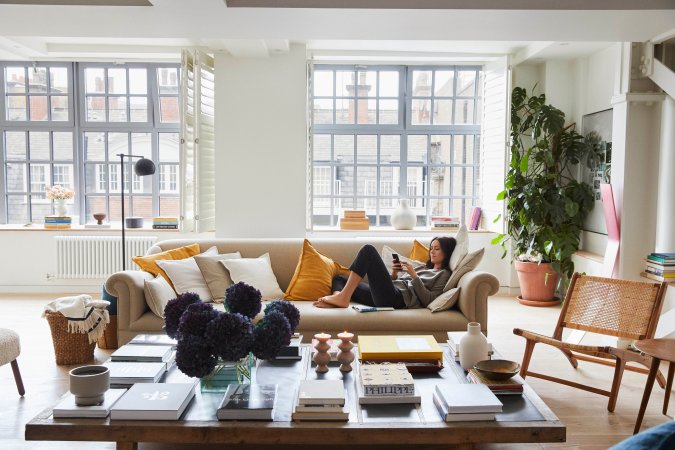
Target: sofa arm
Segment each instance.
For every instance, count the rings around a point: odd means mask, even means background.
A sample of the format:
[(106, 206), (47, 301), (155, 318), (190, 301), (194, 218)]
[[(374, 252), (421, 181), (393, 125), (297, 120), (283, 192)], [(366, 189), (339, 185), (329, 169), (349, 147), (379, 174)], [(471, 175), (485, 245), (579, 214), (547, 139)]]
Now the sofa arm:
[(458, 305), (459, 310), (463, 313), (470, 322), (477, 322), (481, 324), (481, 330), (487, 335), (488, 328), (487, 317), (487, 302), (488, 296), (496, 294), (500, 287), (498, 279), (491, 273), (480, 271), (469, 271), (459, 280), (460, 294)]
[(149, 310), (144, 295), (144, 281), (153, 279), (153, 275), (147, 272), (134, 270), (135, 271), (124, 271), (118, 272), (110, 276), (106, 281), (105, 285), (106, 291), (117, 298), (118, 330), (129, 330), (131, 323), (139, 319), (145, 312)]

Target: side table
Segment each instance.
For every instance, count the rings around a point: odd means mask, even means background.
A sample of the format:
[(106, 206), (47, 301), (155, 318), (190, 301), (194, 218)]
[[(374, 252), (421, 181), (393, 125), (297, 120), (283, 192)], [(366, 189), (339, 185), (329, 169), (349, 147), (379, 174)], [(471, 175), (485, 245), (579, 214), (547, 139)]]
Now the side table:
[(650, 396), (653, 386), (661, 361), (664, 360), (669, 362), (669, 367), (666, 386), (664, 403), (662, 413), (666, 415), (675, 369), (675, 339), (648, 339), (636, 341), (634, 345), (638, 350), (652, 357), (652, 361), (647, 380), (634, 431), (634, 435), (639, 431)]

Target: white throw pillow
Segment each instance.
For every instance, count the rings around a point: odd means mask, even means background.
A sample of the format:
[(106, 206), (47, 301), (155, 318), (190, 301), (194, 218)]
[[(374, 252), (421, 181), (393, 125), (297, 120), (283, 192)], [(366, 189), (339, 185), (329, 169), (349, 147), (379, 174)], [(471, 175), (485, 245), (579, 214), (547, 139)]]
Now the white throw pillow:
[(220, 261), (229, 272), (234, 283), (243, 282), (254, 287), (260, 291), (262, 296), (262, 300), (275, 300), (284, 298), (284, 293), (279, 286), (272, 269), (269, 253), (266, 253), (257, 258), (250, 258), (232, 259)]
[(391, 272), (393, 264), (393, 254), (396, 253), (399, 255), (399, 260), (403, 262), (407, 262), (411, 264), (415, 270), (427, 265), (423, 262), (411, 259), (402, 255), (390, 247), (384, 244), (381, 254), (383, 261), (389, 272)]
[(484, 253), (484, 248), (483, 248), (467, 254), (460, 263), (458, 267), (454, 270), (443, 291), (446, 292), (454, 288), (458, 285), (460, 279), (467, 273), (475, 269), (482, 260)]
[(194, 258), (211, 293), (214, 302), (222, 303), (223, 301), (226, 289), (233, 284), (232, 280), (227, 269), (219, 262), (222, 260), (242, 258), (239, 252), (234, 253), (220, 254), (211, 256), (203, 255), (196, 255)]
[(149, 308), (153, 313), (162, 318), (164, 317), (164, 310), (168, 302), (176, 297), (176, 293), (165, 278), (161, 275), (152, 280), (144, 280), (144, 295)]
[[(158, 260), (157, 263), (160, 268), (165, 271), (172, 283), (176, 292), (180, 294), (187, 292), (193, 292), (199, 295), (200, 299), (205, 302), (210, 302), (213, 298), (206, 282), (196, 262), (194, 257), (177, 260)], [(206, 256), (219, 254), (215, 246), (200, 254)]]
[(456, 246), (451, 256), (449, 263), (450, 267), (453, 271), (457, 269), (460, 263), (468, 253), (469, 244), (468, 240), (469, 238), (468, 231), (466, 225), (462, 223), (455, 237), (456, 242)]
[(456, 287), (445, 292), (440, 295), (430, 303), (427, 307), (432, 313), (437, 312), (448, 310), (454, 306), (459, 298), (460, 288)]

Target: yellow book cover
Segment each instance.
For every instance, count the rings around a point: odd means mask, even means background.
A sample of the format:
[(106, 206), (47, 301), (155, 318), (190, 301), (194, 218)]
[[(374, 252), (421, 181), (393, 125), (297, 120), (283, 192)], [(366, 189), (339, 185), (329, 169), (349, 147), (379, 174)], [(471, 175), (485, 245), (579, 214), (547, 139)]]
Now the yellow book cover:
[(412, 360), (416, 359), (425, 360), (442, 360), (443, 356), (443, 351), (432, 335), (412, 335), (398, 336), (394, 335), (384, 336), (365, 336), (361, 335), (358, 339), (358, 347), (361, 360)]

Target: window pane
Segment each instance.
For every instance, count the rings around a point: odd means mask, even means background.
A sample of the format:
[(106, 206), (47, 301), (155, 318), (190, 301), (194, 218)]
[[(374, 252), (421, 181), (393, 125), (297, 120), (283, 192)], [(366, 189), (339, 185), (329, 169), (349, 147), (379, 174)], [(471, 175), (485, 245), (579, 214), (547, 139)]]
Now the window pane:
[(355, 104), (353, 99), (338, 98), (336, 101), (336, 123), (341, 124), (353, 124), (355, 117)]
[[(159, 94), (177, 94), (179, 90), (178, 79), (178, 69), (174, 68), (158, 68), (158, 78)], [(140, 73), (135, 75), (139, 80), (140, 84), (140, 79), (145, 75)], [(141, 93), (146, 93), (144, 92), (138, 92)]]
[(410, 162), (426, 162), (427, 158), (427, 135), (412, 135), (408, 137), (408, 156), (407, 160)]
[(51, 120), (56, 121), (68, 121), (68, 96), (50, 96), (51, 108)]
[(313, 161), (329, 161), (331, 158), (331, 135), (314, 135), (312, 139), (313, 139)]
[(30, 108), (30, 121), (45, 121), (49, 119), (48, 114), (48, 105), (46, 96), (29, 96)]
[(63, 186), (73, 190), (75, 189), (74, 185), (73, 168), (73, 164), (54, 164), (53, 169), (53, 184)]
[(84, 70), (86, 83), (85, 90), (86, 94), (97, 93), (105, 93), (104, 68), (87, 68)]
[(85, 164), (85, 189), (87, 193), (107, 193), (108, 176), (106, 164)]
[(180, 201), (178, 197), (160, 197), (159, 201), (159, 205), (160, 209), (159, 213), (161, 217), (180, 217)]
[(392, 196), (394, 198), (387, 199), (384, 203), (380, 205), (385, 205), (389, 208), (393, 208), (397, 206), (393, 199), (399, 197), (400, 171), (398, 167), (380, 167), (380, 196)]
[(87, 116), (86, 120), (92, 122), (105, 122), (106, 120), (105, 105), (106, 97), (87, 97)]
[(108, 71), (108, 94), (127, 94), (126, 69), (120, 68), (121, 69), (110, 68)]
[(47, 71), (45, 67), (36, 67), (28, 69), (29, 85), (29, 93), (46, 93), (48, 89), (47, 86)]
[(454, 75), (454, 71), (435, 71), (435, 79), (434, 94), (437, 96), (452, 96), (453, 90)]
[(27, 164), (9, 163), (7, 165), (7, 190), (10, 192), (27, 192)]
[(7, 195), (8, 203), (8, 223), (19, 224), (23, 224), (28, 223), (28, 197), (24, 195)]
[(358, 87), (356, 95), (360, 97), (375, 97), (377, 94), (377, 71), (358, 71)]
[(119, 97), (108, 97), (109, 122), (128, 122), (127, 109), (127, 97), (117, 96)]
[(147, 94), (147, 70), (143, 68), (133, 68), (129, 70), (129, 93), (133, 95), (135, 94), (142, 95)]
[(384, 164), (391, 163), (400, 163), (401, 159), (400, 148), (400, 135), (380, 135), (380, 163)]
[(451, 216), (450, 211), (450, 199), (430, 199), (431, 211), (431, 217), (438, 216)]
[(379, 124), (398, 124), (398, 100), (379, 100)]
[[(37, 223), (44, 222), (44, 217), (48, 215), (52, 215), (52, 201), (46, 198), (46, 195), (34, 194), (30, 196), (31, 206), (31, 217), (33, 223)], [(72, 215), (72, 205), (66, 204), (67, 210), (67, 214)]]
[(313, 103), (314, 104), (313, 115), (313, 120), (314, 124), (329, 124), (333, 123), (333, 99), (315, 99)]
[(380, 74), (379, 97), (399, 97), (399, 73), (395, 71), (381, 71)]
[[(370, 196), (374, 198), (376, 197), (378, 192), (377, 179), (377, 166), (358, 166), (356, 174), (357, 184), (357, 195), (362, 196)], [(367, 207), (374, 209), (376, 206), (376, 202), (370, 201)]]
[[(87, 223), (94, 223), (95, 219), (93, 218), (93, 214), (104, 213), (102, 214), (107, 214), (107, 198), (102, 196), (87, 196), (85, 202), (85, 211), (86, 209), (85, 218)], [(106, 217), (106, 219), (104, 219), (104, 223), (110, 221), (110, 217)]]
[(336, 83), (336, 96), (354, 96), (355, 72), (353, 71), (335, 71)]
[(430, 196), (443, 196), (448, 197), (451, 193), (449, 189), (448, 190), (449, 182), (448, 181), (450, 177), (450, 167), (434, 167), (430, 169)]
[(411, 123), (415, 125), (430, 124), (430, 115), (431, 101), (428, 99), (412, 99), (412, 112)]
[(434, 112), (433, 123), (436, 125), (448, 125), (452, 123), (451, 117), (452, 113), (453, 100), (442, 100), (434, 99)]
[[(132, 122), (148, 122), (148, 118), (147, 97), (130, 97), (130, 113)], [(172, 122), (169, 120), (165, 120), (163, 116), (161, 120), (163, 122)], [(177, 107), (177, 102), (176, 105), (176, 114), (178, 114)], [(168, 97), (162, 97), (162, 100), (166, 98)], [(177, 122), (178, 120), (177, 116), (175, 122)], [(164, 114), (164, 110), (160, 113)], [(160, 104), (160, 108), (162, 107)]]
[(354, 135), (334, 135), (334, 157), (336, 162), (341, 163), (350, 163), (354, 162)]
[(6, 74), (5, 85), (5, 89), (6, 93), (25, 93), (27, 88), (26, 84), (25, 73), (25, 67), (7, 67), (5, 72)]
[(456, 101), (455, 123), (460, 124), (474, 124), (474, 100), (462, 100), (460, 99)]
[(23, 121), (27, 120), (26, 103), (26, 96), (7, 96), (7, 119), (10, 121)]
[(51, 181), (50, 166), (49, 164), (29, 164), (30, 176), (30, 191), (36, 193), (44, 193), (48, 185), (52, 185)]
[(154, 217), (152, 207), (152, 197), (146, 196), (134, 196), (132, 202), (132, 213), (134, 216), (138, 216), (150, 219)]
[(26, 146), (26, 134), (27, 133), (23, 132), (5, 131), (6, 155), (7, 160), (25, 160), (27, 155)]
[(476, 79), (476, 71), (457, 71), (457, 91), (456, 96), (468, 96), (472, 97), (475, 95)]
[(433, 164), (451, 164), (450, 155), (450, 142), (451, 140), (449, 135), (435, 135), (431, 137), (430, 148), (430, 162)]
[(49, 69), (50, 73), (50, 86), (51, 84), (50, 93), (66, 93), (69, 91), (68, 86), (68, 72), (67, 68), (63, 67), (52, 67)]
[(474, 136), (470, 135), (458, 135), (454, 137), (454, 159), (453, 163), (458, 164), (474, 164), (474, 149), (473, 144), (474, 140)]
[(456, 196), (473, 196), (473, 169), (464, 167), (454, 167), (452, 170), (452, 194)]
[(91, 132), (86, 132), (84, 135), (84, 159), (87, 161), (105, 161), (105, 133)]
[(353, 166), (338, 166), (335, 170), (335, 176), (334, 181), (336, 188), (336, 195), (353, 195), (354, 191), (354, 170)]
[(179, 123), (179, 112), (178, 97), (160, 97), (160, 118), (162, 123)]
[[(117, 195), (111, 195), (108, 200), (109, 204), (109, 220), (116, 222), (121, 222), (121, 211), (120, 202), (121, 202), (119, 194)], [(127, 194), (124, 198), (125, 216), (128, 217), (132, 214), (130, 208), (129, 198)]]
[(376, 123), (376, 107), (377, 101), (373, 99), (358, 99), (358, 124), (372, 124)]
[(413, 70), (413, 81), (412, 79), (413, 93), (412, 91), (413, 96), (422, 96), (427, 97), (431, 96), (431, 92), (432, 72), (425, 70)]
[(29, 132), (29, 151), (30, 159), (35, 160), (50, 160), (49, 132)]
[(160, 194), (178, 194), (179, 190), (179, 178), (178, 180), (179, 172), (179, 168), (177, 164), (162, 164), (159, 166), (160, 186)]
[[(152, 135), (149, 133), (132, 133), (132, 146), (131, 150), (132, 154), (142, 156), (149, 159), (152, 159)], [(135, 158), (134, 162), (138, 160)]]
[(421, 167), (408, 167), (407, 172), (407, 183), (403, 195), (411, 198), (410, 204), (411, 207), (422, 207), (421, 201), (413, 200), (412, 197), (422, 196), (426, 194), (425, 185), (425, 170)]
[(312, 81), (313, 85), (314, 96), (333, 96), (333, 71), (315, 71)]
[(159, 162), (179, 162), (179, 133), (159, 133)]
[(126, 133), (108, 133), (108, 150), (109, 160), (118, 160), (119, 162), (119, 157), (115, 156), (121, 153), (129, 154), (129, 135)]
[(377, 163), (377, 136), (373, 135), (358, 135), (357, 138), (357, 163)]
[(53, 138), (53, 142), (54, 160), (64, 160), (73, 161), (73, 137), (71, 132), (54, 132), (52, 136)]

